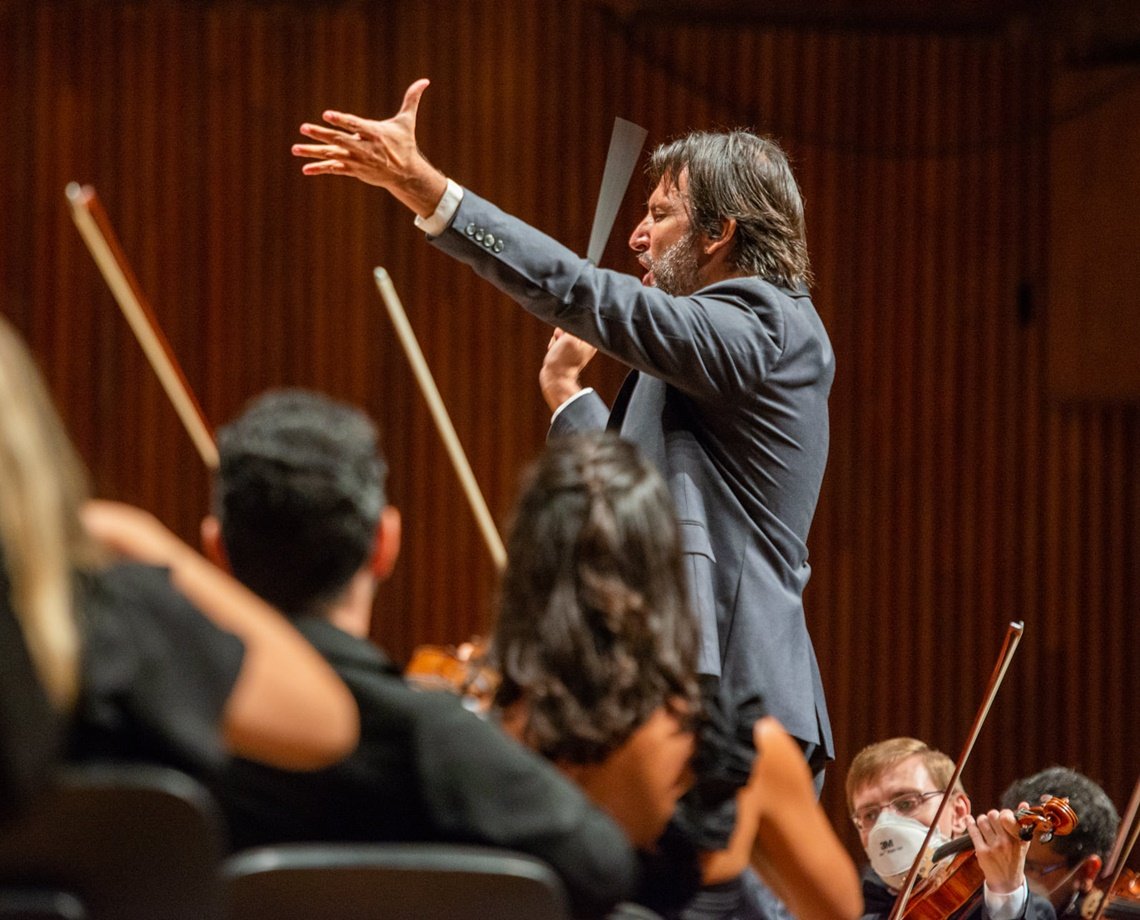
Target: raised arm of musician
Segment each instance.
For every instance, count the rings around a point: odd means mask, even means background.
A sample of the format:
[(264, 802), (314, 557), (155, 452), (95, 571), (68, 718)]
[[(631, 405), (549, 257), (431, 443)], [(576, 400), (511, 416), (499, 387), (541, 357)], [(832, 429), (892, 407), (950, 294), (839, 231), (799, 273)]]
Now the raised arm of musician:
[(756, 722), (754, 731), (757, 755), (750, 780), (737, 798), (737, 823), (727, 849), (706, 855), (703, 861), (705, 884), (714, 884), (738, 875), (749, 862), (796, 916), (808, 920), (836, 920), (861, 916), (863, 905), (858, 872), (816, 798), (812, 777), (797, 743), (772, 716), (765, 716)]
[(224, 709), (222, 726), (228, 747), (241, 756), (289, 769), (312, 770), (334, 763), (353, 750), (358, 740), (358, 713), (352, 695), (321, 656), (274, 609), (184, 543), (147, 511), (116, 502), (91, 501), (83, 508), (83, 522), (92, 535), (111, 550), (135, 561), (169, 568), (172, 584), (217, 626), (241, 638), (245, 649), (238, 677)]

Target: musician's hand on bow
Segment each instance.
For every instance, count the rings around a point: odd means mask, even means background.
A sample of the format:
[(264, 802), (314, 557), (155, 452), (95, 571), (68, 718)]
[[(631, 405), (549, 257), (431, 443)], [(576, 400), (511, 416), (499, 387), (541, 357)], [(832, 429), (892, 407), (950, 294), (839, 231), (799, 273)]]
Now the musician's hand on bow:
[(1021, 887), (1025, 880), (1024, 864), (1030, 841), (1021, 839), (1018, 821), (1013, 811), (1008, 809), (990, 811), (967, 819), (967, 830), (974, 844), (978, 862), (984, 874), (987, 887), (995, 894), (1007, 894)]
[(446, 187), (446, 177), (423, 156), (416, 143), (416, 121), (420, 100), (430, 81), (421, 78), (407, 88), (400, 110), (387, 120), (377, 121), (333, 110), (326, 110), (321, 117), (332, 127), (308, 123), (301, 125), (300, 132), (318, 143), (293, 145), (292, 152), (295, 156), (318, 161), (305, 164), (302, 170), (305, 175), (340, 175), (354, 177), (366, 183), (384, 188), (408, 207), (424, 217), (431, 216)]
[(552, 412), (582, 388), (578, 378), (581, 372), (597, 352), (597, 348), (557, 327), (549, 341), (539, 376), (539, 382), (544, 397)]

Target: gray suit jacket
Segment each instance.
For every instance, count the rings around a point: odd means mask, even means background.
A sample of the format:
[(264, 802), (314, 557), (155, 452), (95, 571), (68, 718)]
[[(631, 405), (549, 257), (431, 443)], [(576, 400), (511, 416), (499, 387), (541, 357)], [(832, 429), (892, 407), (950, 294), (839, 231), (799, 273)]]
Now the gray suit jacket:
[(433, 240), (438, 247), (467, 264), (539, 318), (579, 336), (634, 369), (610, 414), (595, 393), (578, 398), (558, 415), (551, 435), (610, 425), (639, 446), (665, 476), (677, 504), (692, 596), (702, 631), (700, 672), (717, 676), (730, 701), (761, 693), (770, 712), (798, 739), (819, 743), (831, 757), (833, 744), (818, 666), (804, 617), (802, 594), (810, 574), (806, 544), (828, 453), (827, 398), (835, 371), (830, 341), (806, 291), (787, 291), (753, 277), (715, 283), (688, 297), (675, 297), (642, 285), (636, 277), (598, 268), (543, 234), (467, 191), (449, 228)]

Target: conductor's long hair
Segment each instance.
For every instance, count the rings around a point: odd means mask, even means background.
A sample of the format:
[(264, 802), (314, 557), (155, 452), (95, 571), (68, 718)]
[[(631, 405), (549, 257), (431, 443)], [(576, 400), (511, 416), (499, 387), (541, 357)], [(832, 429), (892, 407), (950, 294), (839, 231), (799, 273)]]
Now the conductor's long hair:
[(695, 672), (697, 628), (688, 605), (675, 509), (663, 479), (632, 445), (609, 433), (569, 438), (552, 444), (530, 472), (515, 513), (491, 654), (502, 678), (494, 702), (500, 708), (525, 702), (525, 741), (548, 758), (574, 763), (596, 763), (624, 742), (655, 710), (665, 705), (679, 713), (695, 712), (699, 703)]
[(79, 677), (80, 631), (75, 612), (75, 572), (97, 564), (97, 552), (81, 526), (79, 512), (87, 493), (86, 473), (63, 428), (39, 372), (14, 328), (0, 317), (0, 602), (10, 604), (41, 682), (57, 709), (68, 710), (77, 696)]
[(740, 129), (721, 133), (695, 132), (656, 148), (646, 167), (651, 186), (663, 180), (676, 185), (683, 173), (688, 179), (688, 206), (694, 228), (719, 237), (722, 220), (730, 218), (737, 222), (733, 245), (733, 263), (738, 270), (788, 288), (811, 285), (812, 275), (806, 241), (803, 201), (786, 155), (774, 139)]

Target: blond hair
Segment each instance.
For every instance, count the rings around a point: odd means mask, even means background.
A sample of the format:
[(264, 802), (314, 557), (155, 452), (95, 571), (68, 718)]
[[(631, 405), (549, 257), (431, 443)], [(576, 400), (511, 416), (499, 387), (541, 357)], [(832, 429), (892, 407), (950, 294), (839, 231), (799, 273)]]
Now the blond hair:
[(86, 474), (67, 437), (36, 366), (14, 328), (0, 316), (0, 548), (10, 587), (11, 607), (41, 681), (51, 700), (59, 709), (69, 709), (78, 694), (80, 638), (74, 607), (73, 571), (96, 562), (96, 552), (80, 525), (79, 510), (87, 495)]
[[(849, 768), (846, 779), (846, 795), (849, 810), (853, 807), (854, 792), (872, 782), (884, 772), (912, 756), (919, 755), (931, 779), (937, 788), (945, 790), (954, 774), (955, 763), (944, 753), (917, 739), (906, 737), (896, 737), (872, 744), (862, 749), (854, 758)], [(954, 791), (965, 793), (960, 780), (956, 783)]]

